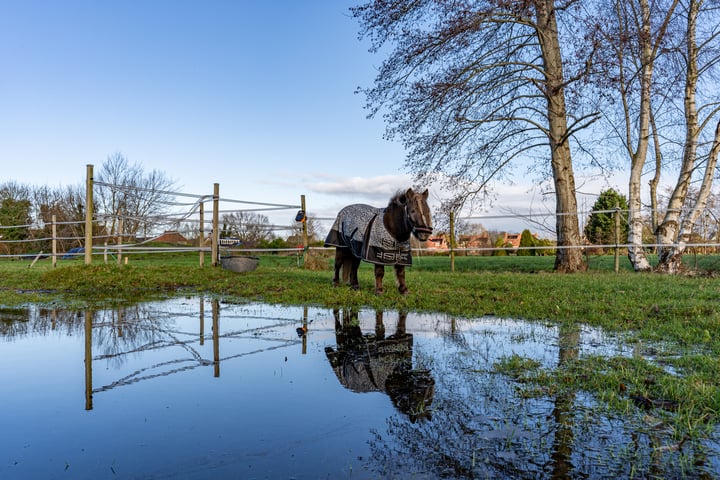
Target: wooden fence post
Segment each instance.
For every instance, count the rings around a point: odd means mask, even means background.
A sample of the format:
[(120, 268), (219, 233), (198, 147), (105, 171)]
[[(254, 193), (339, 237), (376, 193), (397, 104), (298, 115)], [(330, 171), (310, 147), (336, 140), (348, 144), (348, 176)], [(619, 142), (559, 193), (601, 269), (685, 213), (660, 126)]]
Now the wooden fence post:
[(219, 228), (219, 184), (215, 182), (214, 186), (213, 201), (213, 214), (212, 247), (212, 266), (214, 267), (218, 266), (219, 260), (218, 256)]
[(93, 207), (93, 165), (89, 163), (86, 167), (86, 204), (85, 227), (85, 265), (90, 265), (92, 262), (92, 250), (93, 240), (92, 229)]
[(121, 247), (123, 239), (123, 234), (124, 224), (123, 217), (121, 216), (118, 223), (117, 239), (116, 241), (118, 246), (117, 251), (117, 263), (119, 267), (121, 265), (122, 253), (122, 249)]
[(204, 199), (202, 199), (199, 206), (200, 225), (199, 232), (199, 266), (204, 268), (204, 249), (203, 251), (204, 245)]
[(305, 217), (302, 223), (302, 229), (303, 251), (303, 267), (306, 261), (309, 247), (308, 243), (307, 218), (307, 213), (306, 206), (305, 195), (301, 195), (301, 209), (304, 213)]
[(55, 269), (57, 262), (57, 233), (56, 220), (56, 216), (54, 213), (52, 216), (52, 265)]
[(451, 272), (455, 272), (455, 249), (454, 251), (455, 245), (455, 220), (454, 213), (452, 210), (450, 213), (450, 224), (449, 228), (450, 232), (449, 231), (450, 237), (450, 252), (451, 268)]
[(619, 247), (621, 219), (620, 218), (620, 207), (616, 205), (614, 215), (614, 224), (615, 244), (614, 267), (615, 274), (619, 272)]

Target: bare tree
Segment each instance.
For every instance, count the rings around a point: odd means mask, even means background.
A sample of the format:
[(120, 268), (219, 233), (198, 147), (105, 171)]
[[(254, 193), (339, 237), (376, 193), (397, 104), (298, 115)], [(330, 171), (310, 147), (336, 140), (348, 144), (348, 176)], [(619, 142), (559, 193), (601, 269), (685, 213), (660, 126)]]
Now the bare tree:
[(156, 170), (146, 173), (140, 164), (130, 164), (126, 158), (120, 153), (116, 153), (109, 156), (96, 174), (96, 183), (99, 184), (95, 194), (98, 211), (105, 215), (107, 231), (111, 235), (117, 234), (119, 218), (123, 219), (123, 233), (137, 234), (141, 229), (145, 235), (156, 225), (164, 221), (162, 217), (170, 211), (174, 200), (174, 195), (170, 192), (175, 186), (175, 182), (162, 172)]
[(222, 215), (222, 224), (221, 237), (228, 238), (237, 238), (245, 247), (253, 247), (263, 240), (270, 240), (272, 236), (271, 226), (267, 216), (255, 212), (245, 211), (240, 211)]
[[(652, 223), (660, 253), (658, 271), (672, 273), (679, 269), (684, 245), (710, 193), (717, 157), (717, 136), (710, 133), (717, 118), (720, 97), (714, 87), (720, 53), (717, 3), (705, 0), (627, 0), (608, 3), (594, 2), (605, 20), (598, 32), (603, 34), (604, 55), (599, 55), (602, 75), (595, 76), (602, 96), (618, 98), (618, 103), (608, 102), (604, 111), (610, 132), (615, 132), (630, 160), (628, 256), (636, 271), (652, 270), (642, 246), (644, 223), (641, 213), (641, 177), (648, 172), (653, 174), (649, 183)], [(657, 199), (662, 169), (668, 169), (672, 163), (679, 163), (679, 173), (666, 206), (662, 207)], [(688, 192), (693, 181), (699, 184), (696, 202), (688, 207)], [(656, 161), (646, 169), (646, 160), (652, 156)], [(619, 119), (612, 115), (620, 111)], [(665, 213), (660, 221), (660, 209)]]
[[(311, 215), (306, 216), (305, 224), (307, 228), (308, 242), (311, 244), (325, 238), (325, 233), (323, 233), (321, 224)], [(290, 234), (289, 239), (295, 239), (302, 240), (303, 230), (303, 223), (295, 221), (289, 226)]]
[[(720, 111), (720, 97), (715, 88), (710, 95), (700, 95), (698, 86), (702, 81), (708, 82), (720, 59), (720, 31), (717, 27), (719, 19), (717, 5), (703, 0), (687, 0), (683, 5), (683, 14), (686, 20), (684, 51), (679, 57), (684, 59), (685, 85), (683, 107), (685, 123), (685, 135), (682, 161), (677, 182), (668, 203), (665, 215), (657, 230), (657, 241), (660, 246), (657, 272), (674, 273), (680, 270), (682, 257), (693, 226), (705, 208), (711, 190), (720, 147), (720, 123), (717, 119)], [(699, 170), (698, 163), (704, 163), (704, 172), (700, 172), (700, 184), (697, 202), (688, 210), (683, 210), (693, 177)], [(707, 131), (715, 125), (714, 134), (708, 137)], [(703, 147), (707, 149), (705, 154), (700, 151)]]
[(50, 237), (52, 230), (52, 218), (55, 217), (58, 246), (60, 251), (66, 251), (71, 248), (82, 246), (84, 238), (84, 228), (85, 196), (84, 187), (80, 185), (62, 187), (54, 187), (43, 186), (35, 188), (33, 192), (33, 201), (36, 223), (43, 226), (42, 231), (45, 237)]
[[(365, 90), (371, 116), (383, 111), (389, 138), (399, 137), (409, 151), (406, 165), (421, 181), (441, 177), (448, 178), (444, 186), (461, 202), (486, 191), (491, 182), (508, 178), (512, 168), (543, 157), (541, 168), (553, 177), (556, 202), (556, 234), (559, 248), (555, 265), (558, 271), (571, 272), (584, 269), (578, 220), (575, 181), (570, 143), (573, 136), (599, 118), (594, 111), (584, 112), (580, 103), (570, 115), (565, 97), (568, 86), (583, 78), (591, 62), (594, 45), (573, 45), (572, 50), (583, 53), (572, 61), (563, 60), (559, 31), (572, 26), (558, 21), (572, 16), (576, 1), (534, 0), (488, 0), (474, 1), (407, 0), (392, 2), (376, 1), (351, 9), (361, 26), (361, 34), (371, 40), (371, 51), (379, 52), (386, 45), (394, 47), (381, 66), (373, 88)], [(577, 42), (590, 37), (574, 35)]]
[[(605, 55), (599, 55), (598, 74), (594, 78), (605, 96), (611, 99), (605, 110), (605, 117), (609, 120), (610, 131), (615, 133), (628, 157), (630, 166), (628, 204), (629, 208), (628, 255), (630, 261), (636, 271), (649, 271), (651, 267), (642, 244), (644, 224), (642, 216), (641, 181), (649, 151), (652, 129), (656, 134), (652, 105), (653, 96), (658, 97), (661, 84), (654, 79), (655, 67), (663, 48), (668, 49), (668, 32), (679, 0), (662, 0), (651, 4), (646, 0), (616, 0), (612, 2), (598, 2), (594, 4), (599, 7), (598, 15), (605, 19), (597, 31), (601, 37)], [(653, 152), (659, 161), (660, 155), (657, 140)], [(656, 189), (660, 176), (655, 176), (653, 184)], [(619, 110), (619, 119), (613, 116)], [(655, 170), (659, 174), (660, 163)]]

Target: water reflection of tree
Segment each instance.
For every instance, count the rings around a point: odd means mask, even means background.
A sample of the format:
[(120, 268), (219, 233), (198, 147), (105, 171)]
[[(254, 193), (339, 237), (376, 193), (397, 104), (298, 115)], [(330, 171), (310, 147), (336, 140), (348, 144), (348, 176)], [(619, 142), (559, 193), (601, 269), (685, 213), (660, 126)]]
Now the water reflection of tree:
[(117, 367), (124, 364), (128, 355), (132, 354), (182, 343), (177, 334), (173, 331), (174, 325), (170, 317), (161, 315), (144, 305), (133, 305), (110, 310), (95, 311), (93, 323), (93, 343), (97, 348), (95, 356), (96, 360), (105, 359)]
[[(660, 445), (654, 438), (659, 432), (644, 433), (642, 423), (628, 421), (627, 415), (617, 418), (604, 415), (590, 395), (562, 382), (542, 395), (529, 395), (526, 386), (492, 370), (492, 356), (486, 355), (492, 344), (485, 334), (458, 331), (450, 328), (441, 348), (431, 352), (416, 350), (416, 355), (432, 369), (436, 382), (432, 421), (414, 424), (398, 414), (388, 418), (386, 431), (376, 431), (370, 445), (372, 452), (372, 468), (382, 475), (428, 478), (626, 478), (636, 475), (654, 478), (674, 478), (683, 476), (681, 453), (664, 451), (661, 459), (653, 445)], [(557, 370), (572, 368), (580, 350), (580, 331), (576, 326), (564, 325), (557, 329)]]
[(29, 320), (29, 310), (21, 308), (0, 308), (0, 336), (6, 337), (8, 339), (28, 334)]
[(73, 310), (66, 310), (42, 308), (33, 306), (25, 308), (6, 308), (0, 310), (0, 335), (9, 340), (17, 339), (32, 335), (46, 336), (55, 333), (61, 335), (73, 335), (82, 332), (83, 326), (82, 312)]
[[(96, 359), (107, 359), (112, 361), (114, 366), (120, 366), (125, 362), (126, 354), (174, 345), (182, 342), (181, 333), (174, 330), (173, 318), (154, 311), (146, 305), (127, 305), (113, 309), (93, 311), (93, 330), (92, 337)], [(33, 335), (46, 336), (52, 334), (68, 336), (77, 336), (84, 335), (84, 313), (80, 310), (29, 307), (25, 308), (0, 309), (0, 335), (10, 340)]]
[[(553, 478), (568, 478), (573, 468), (572, 461), (572, 451), (574, 435), (573, 430), (573, 408), (576, 398), (576, 393), (574, 389), (560, 387), (555, 395), (552, 416), (554, 423), (553, 447), (549, 467), (552, 473)], [(560, 325), (558, 339), (558, 368), (563, 368), (578, 358), (580, 342), (580, 329), (575, 325), (565, 323)]]

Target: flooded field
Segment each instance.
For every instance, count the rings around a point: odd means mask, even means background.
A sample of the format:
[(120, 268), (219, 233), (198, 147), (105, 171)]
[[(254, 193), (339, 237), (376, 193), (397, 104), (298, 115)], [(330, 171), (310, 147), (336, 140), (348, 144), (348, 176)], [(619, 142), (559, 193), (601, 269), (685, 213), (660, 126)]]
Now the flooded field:
[(556, 326), (497, 318), (466, 319), (394, 311), (378, 312), (228, 303), (192, 297), (99, 311), (74, 311), (31, 308), (0, 310), (0, 427), (0, 479), (194, 478), (283, 479), (355, 478), (718, 478), (720, 469), (717, 437), (693, 446), (677, 444), (668, 431), (643, 412), (614, 416), (586, 392), (562, 390), (562, 395), (526, 395), (521, 385), (496, 367), (500, 363), (519, 358), (549, 369), (584, 355), (635, 355), (634, 348), (592, 329), (564, 331)]

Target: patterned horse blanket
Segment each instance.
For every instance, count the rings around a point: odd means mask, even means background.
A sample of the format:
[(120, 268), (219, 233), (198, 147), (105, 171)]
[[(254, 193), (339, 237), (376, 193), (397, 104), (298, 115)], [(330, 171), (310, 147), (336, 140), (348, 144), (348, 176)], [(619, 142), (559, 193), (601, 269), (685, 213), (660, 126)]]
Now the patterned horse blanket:
[(409, 241), (399, 242), (392, 237), (385, 227), (383, 221), (384, 208), (378, 208), (363, 204), (348, 205), (340, 211), (325, 241), (325, 246), (345, 247), (349, 248), (354, 256), (371, 263), (382, 265), (399, 265), (408, 266), (412, 264), (411, 247)]

